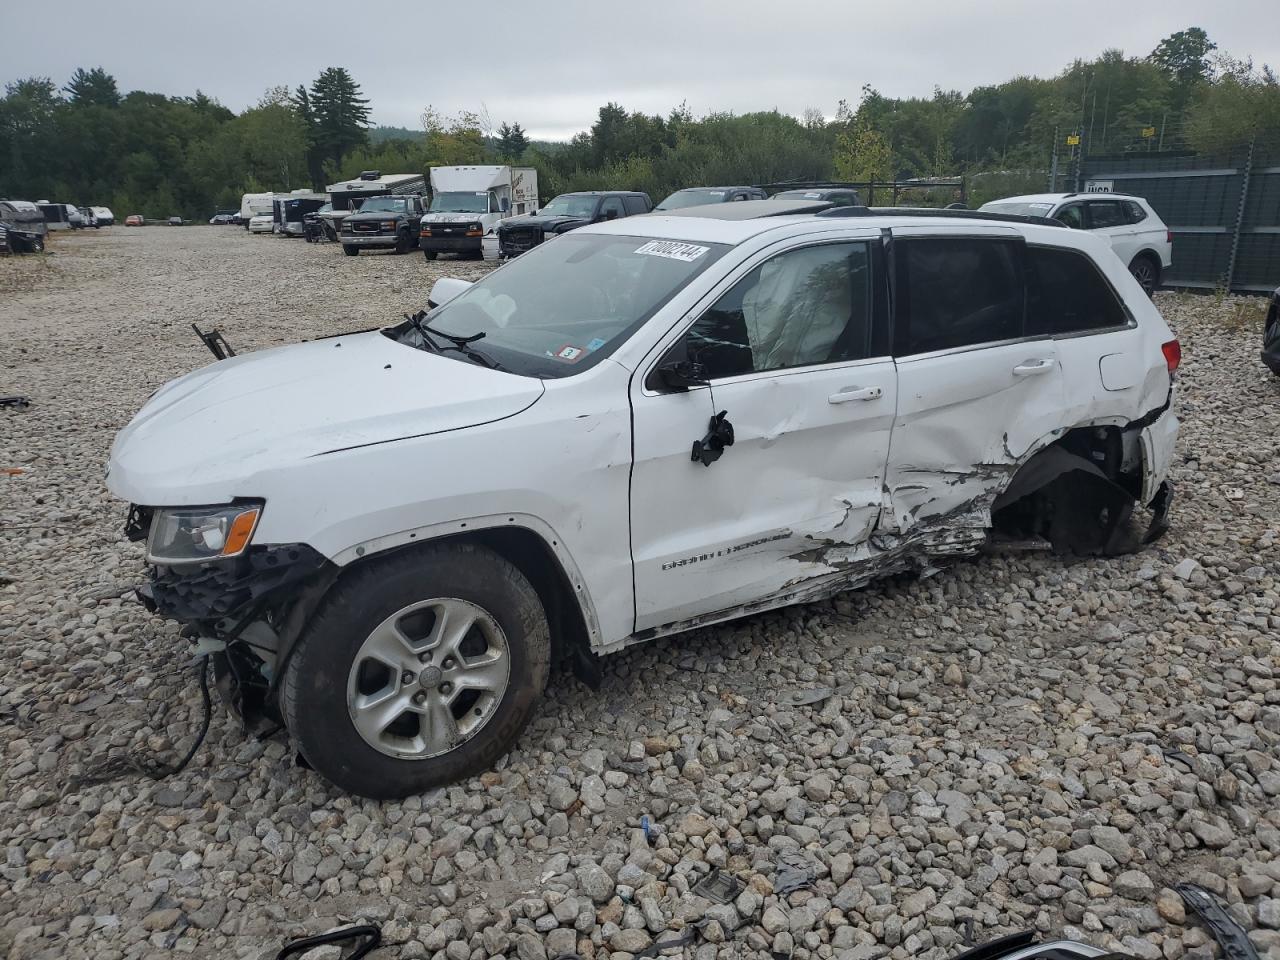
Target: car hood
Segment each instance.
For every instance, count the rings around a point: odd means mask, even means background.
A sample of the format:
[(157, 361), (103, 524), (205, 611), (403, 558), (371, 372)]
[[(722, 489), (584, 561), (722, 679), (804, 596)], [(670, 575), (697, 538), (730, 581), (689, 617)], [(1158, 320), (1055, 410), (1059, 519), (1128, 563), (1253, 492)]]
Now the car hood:
[(510, 417), (531, 406), (543, 394), (543, 382), (404, 346), (376, 331), (325, 339), (228, 358), (177, 379), (158, 390), (115, 440), (109, 457), (108, 488), (123, 499), (149, 505), (205, 504), (264, 494), (254, 488), (254, 477), (276, 467), (359, 447), (466, 428)]
[(422, 218), (422, 223), (456, 223), (479, 222), (485, 214), (477, 213), (451, 213), (440, 212), (424, 214)]
[(590, 218), (567, 216), (537, 216), (532, 215), (506, 219), (501, 225), (499, 229), (535, 226), (541, 227), (544, 233), (558, 232), (584, 225), (590, 222)]
[(346, 217), (346, 221), (357, 222), (379, 221), (393, 219), (401, 219), (407, 215), (402, 211), (374, 211), (372, 212), (358, 212), (350, 214)]

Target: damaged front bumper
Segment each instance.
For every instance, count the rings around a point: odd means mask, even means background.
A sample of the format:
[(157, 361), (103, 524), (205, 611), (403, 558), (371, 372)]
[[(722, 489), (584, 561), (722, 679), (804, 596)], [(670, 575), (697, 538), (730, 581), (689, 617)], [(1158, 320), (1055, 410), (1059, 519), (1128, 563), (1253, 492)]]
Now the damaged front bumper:
[[(149, 580), (135, 590), (138, 598), (151, 613), (184, 624), (184, 633), (212, 657), (216, 683), (225, 703), (249, 725), (265, 715), (278, 719), (274, 704), (277, 683), (294, 643), (318, 602), (337, 575), (338, 567), (307, 544), (252, 545), (237, 557), (196, 564), (149, 566)], [(146, 508), (133, 508), (125, 532), (133, 541), (145, 538), (150, 518)]]

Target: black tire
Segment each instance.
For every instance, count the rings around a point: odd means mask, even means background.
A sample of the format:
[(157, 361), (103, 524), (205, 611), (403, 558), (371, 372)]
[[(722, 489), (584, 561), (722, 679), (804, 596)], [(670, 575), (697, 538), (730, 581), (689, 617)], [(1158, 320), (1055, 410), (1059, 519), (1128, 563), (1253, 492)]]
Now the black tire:
[(425, 260), (430, 261), (435, 261), (438, 257), (438, 252), (430, 250), (424, 250), (423, 253)]
[(343, 244), (342, 248), (345, 255), (350, 256), (357, 256), (360, 252), (358, 246), (349, 244)]
[(36, 253), (40, 253), (44, 252), (45, 246), (45, 241), (43, 237), (37, 236), (31, 239), (28, 245), (29, 252)]
[(394, 252), (399, 255), (409, 252), (412, 246), (411, 239), (407, 230), (402, 230), (397, 233), (397, 237)]
[(1129, 271), (1143, 288), (1149, 297), (1153, 295), (1159, 284), (1161, 267), (1159, 261), (1152, 255), (1148, 253), (1141, 253), (1134, 258), (1129, 265)]
[[(300, 638), (287, 665), (280, 692), (281, 711), (299, 750), (311, 767), (343, 790), (374, 799), (398, 799), (487, 770), (511, 747), (532, 716), (548, 679), (550, 656), (550, 632), (544, 608), (533, 586), (515, 566), (487, 547), (458, 543), (425, 547), (370, 561), (350, 573), (332, 588)], [(402, 759), (384, 753), (367, 743), (353, 724), (347, 705), (348, 678), (360, 647), (376, 626), (408, 605), (438, 597), (447, 597), (477, 605), (496, 621), (505, 635), (510, 667), (508, 683), (487, 721), (467, 739), (448, 752), (426, 759)]]

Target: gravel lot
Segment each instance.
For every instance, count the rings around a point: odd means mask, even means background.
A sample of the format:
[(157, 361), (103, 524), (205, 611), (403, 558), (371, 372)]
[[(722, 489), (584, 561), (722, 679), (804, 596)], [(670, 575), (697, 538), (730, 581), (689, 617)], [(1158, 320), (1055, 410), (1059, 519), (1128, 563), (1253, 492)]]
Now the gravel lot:
[[(978, 941), (1018, 929), (1065, 933), (1150, 960), (1213, 957), (1216, 947), (1167, 887), (1189, 878), (1224, 896), (1263, 954), (1280, 958), (1280, 415), (1280, 383), (1258, 363), (1259, 301), (1161, 294), (1157, 300), (1184, 343), (1180, 406), (1184, 419), (1172, 532), (1157, 545), (1127, 559), (1066, 561), (1042, 555), (992, 555), (961, 563), (926, 581), (900, 579), (834, 599), (642, 646), (608, 660), (602, 692), (556, 676), (538, 718), (497, 771), (404, 803), (374, 804), (339, 794), (298, 766), (283, 736), (255, 742), (218, 708), (208, 741), (185, 773), (158, 783), (132, 777), (78, 790), (71, 779), (112, 749), (180, 756), (201, 714), (185, 642), (127, 598), (141, 571), (141, 549), (122, 537), (123, 505), (108, 498), (101, 479), (111, 438), (159, 384), (209, 360), (188, 324), (215, 325), (242, 351), (386, 322), (422, 304), (435, 276), (483, 273), (485, 265), (376, 254), (346, 259), (339, 250), (219, 228), (117, 229), (54, 239), (50, 256), (0, 259), (0, 394), (29, 394), (29, 411), (0, 410), (0, 846), (0, 953), (13, 958), (268, 957), (289, 937), (369, 916), (397, 946), (375, 957), (626, 957), (707, 917), (685, 956), (946, 957), (959, 951), (967, 918)], [(714, 865), (747, 881), (734, 903), (713, 906), (689, 890)], [(814, 882), (784, 897), (772, 890), (783, 860), (813, 869)], [(847, 683), (849, 690), (807, 706), (788, 703), (794, 692)], [(662, 830), (652, 845), (638, 827), (644, 813)]]

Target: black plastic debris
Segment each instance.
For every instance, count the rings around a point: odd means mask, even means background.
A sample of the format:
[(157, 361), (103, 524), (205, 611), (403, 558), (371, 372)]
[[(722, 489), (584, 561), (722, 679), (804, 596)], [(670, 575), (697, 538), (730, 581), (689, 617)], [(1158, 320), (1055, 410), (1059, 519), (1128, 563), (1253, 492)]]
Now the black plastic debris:
[(360, 925), (331, 931), (318, 935), (296, 939), (285, 945), (276, 955), (276, 960), (280, 960), (301, 954), (321, 946), (337, 944), (355, 944), (353, 951), (344, 956), (342, 960), (358, 960), (371, 952), (381, 944), (381, 929), (372, 925)]
[(1259, 956), (1243, 928), (1227, 911), (1218, 898), (1201, 886), (1188, 882), (1181, 882), (1173, 887), (1187, 906), (1200, 917), (1222, 949), (1225, 960), (1259, 960)]
[(773, 884), (774, 892), (781, 896), (812, 886), (816, 878), (816, 869), (811, 860), (799, 852), (783, 853), (776, 866)]
[(745, 886), (742, 880), (717, 868), (690, 888), (694, 894), (718, 904), (726, 904), (734, 900)]

